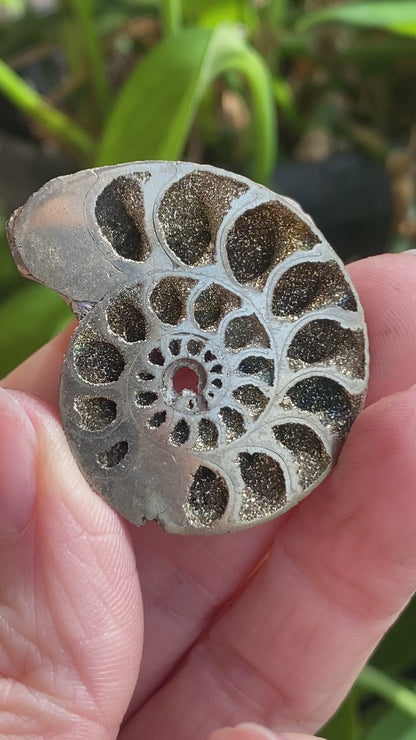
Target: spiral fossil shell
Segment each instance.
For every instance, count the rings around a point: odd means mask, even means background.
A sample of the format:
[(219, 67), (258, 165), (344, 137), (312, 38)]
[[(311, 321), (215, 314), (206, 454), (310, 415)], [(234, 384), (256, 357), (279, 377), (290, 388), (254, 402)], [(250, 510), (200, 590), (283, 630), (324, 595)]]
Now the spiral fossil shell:
[[(21, 270), (67, 297), (80, 321), (71, 341), (62, 369), (60, 409), (64, 428), (76, 460), (88, 481), (119, 513), (136, 524), (155, 518), (169, 531), (181, 533), (218, 533), (241, 529), (282, 514), (308, 494), (328, 473), (364, 400), (368, 371), (367, 337), (361, 306), (340, 261), (313, 223), (295, 204), (244, 178), (209, 166), (167, 162), (142, 162), (89, 170), (51, 181), (14, 214), (8, 226), (12, 249)], [(193, 380), (184, 384), (184, 369)]]

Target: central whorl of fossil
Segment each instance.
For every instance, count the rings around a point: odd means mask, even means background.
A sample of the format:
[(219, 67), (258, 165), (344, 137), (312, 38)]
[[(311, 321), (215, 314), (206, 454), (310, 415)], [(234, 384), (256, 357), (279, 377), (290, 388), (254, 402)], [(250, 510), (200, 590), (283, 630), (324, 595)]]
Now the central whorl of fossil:
[[(55, 180), (33, 197), (11, 228), (20, 264), (36, 278), (67, 295), (81, 321), (71, 341), (62, 372), (61, 409), (63, 424), (75, 456), (88, 481), (115, 508), (135, 524), (156, 517), (168, 531), (217, 533), (243, 528), (283, 513), (310, 492), (327, 475), (364, 400), (368, 373), (367, 342), (362, 310), (342, 264), (310, 219), (291, 203), (249, 180), (213, 168), (182, 163), (146, 162), (99, 169)], [(45, 258), (33, 259), (33, 244), (50, 239), (53, 230), (55, 243), (48, 275)], [(74, 223), (61, 225), (61, 240), (56, 226), (42, 218), (42, 209), (52, 201), (56, 212)], [(80, 256), (76, 265), (68, 259), (70, 230)]]

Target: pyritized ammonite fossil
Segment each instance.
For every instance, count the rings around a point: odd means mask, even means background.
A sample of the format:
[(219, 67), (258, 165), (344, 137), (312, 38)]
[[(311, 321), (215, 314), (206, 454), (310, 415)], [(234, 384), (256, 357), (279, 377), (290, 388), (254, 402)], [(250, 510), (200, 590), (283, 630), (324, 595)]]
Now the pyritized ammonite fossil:
[(80, 320), (64, 361), (61, 382), (61, 417), (74, 456), (88, 481), (117, 511), (135, 524), (156, 518), (168, 531), (182, 533), (218, 533), (241, 529), (279, 515), (305, 497), (328, 473), (364, 400), (368, 374), (367, 341), (362, 310), (342, 264), (309, 217), (291, 202), (246, 179), (209, 166), (168, 162), (138, 162), (86, 171), (53, 180), (36, 193), (9, 221), (9, 234), (15, 259), (24, 273), (62, 293)]

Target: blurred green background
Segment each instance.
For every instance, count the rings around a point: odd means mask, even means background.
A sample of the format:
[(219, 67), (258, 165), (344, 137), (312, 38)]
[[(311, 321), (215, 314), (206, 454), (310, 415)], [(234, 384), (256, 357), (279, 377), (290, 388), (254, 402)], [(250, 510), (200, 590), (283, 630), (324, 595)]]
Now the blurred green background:
[[(31, 0), (0, 0), (0, 215), (2, 228), (10, 213), (49, 178), (90, 166), (144, 159), (183, 159), (214, 164), (249, 176), (299, 200), (345, 261), (385, 251), (401, 251), (416, 246), (416, 1), (335, 2), (331, 0)], [(416, 740), (416, 602), (412, 602), (373, 656), (337, 715), (320, 733), (329, 740)], [(0, 378), (65, 326), (70, 316), (69, 309), (55, 293), (19, 277), (11, 259), (3, 227), (0, 236)]]

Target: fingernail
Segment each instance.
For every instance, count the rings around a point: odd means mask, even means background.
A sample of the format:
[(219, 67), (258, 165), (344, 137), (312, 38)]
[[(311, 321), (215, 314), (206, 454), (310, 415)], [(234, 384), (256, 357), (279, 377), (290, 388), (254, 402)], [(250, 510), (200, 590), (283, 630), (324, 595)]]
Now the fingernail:
[(241, 736), (243, 740), (247, 736), (247, 740), (281, 740), (282, 736), (275, 733), (265, 727), (262, 726), (255, 723), (245, 722), (246, 723), (239, 724), (236, 729), (245, 733)]
[(249, 722), (233, 727), (225, 727), (213, 733), (209, 738), (209, 740), (280, 740), (281, 736), (276, 734), (264, 727), (254, 723)]
[(230, 727), (224, 727), (215, 731), (209, 736), (208, 740), (233, 740), (233, 734), (234, 730)]
[(37, 455), (37, 437), (33, 426), (28, 416), (13, 395), (0, 387), (0, 538), (9, 538), (16, 537), (24, 531), (30, 521), (35, 505), (37, 481), (36, 459)]

